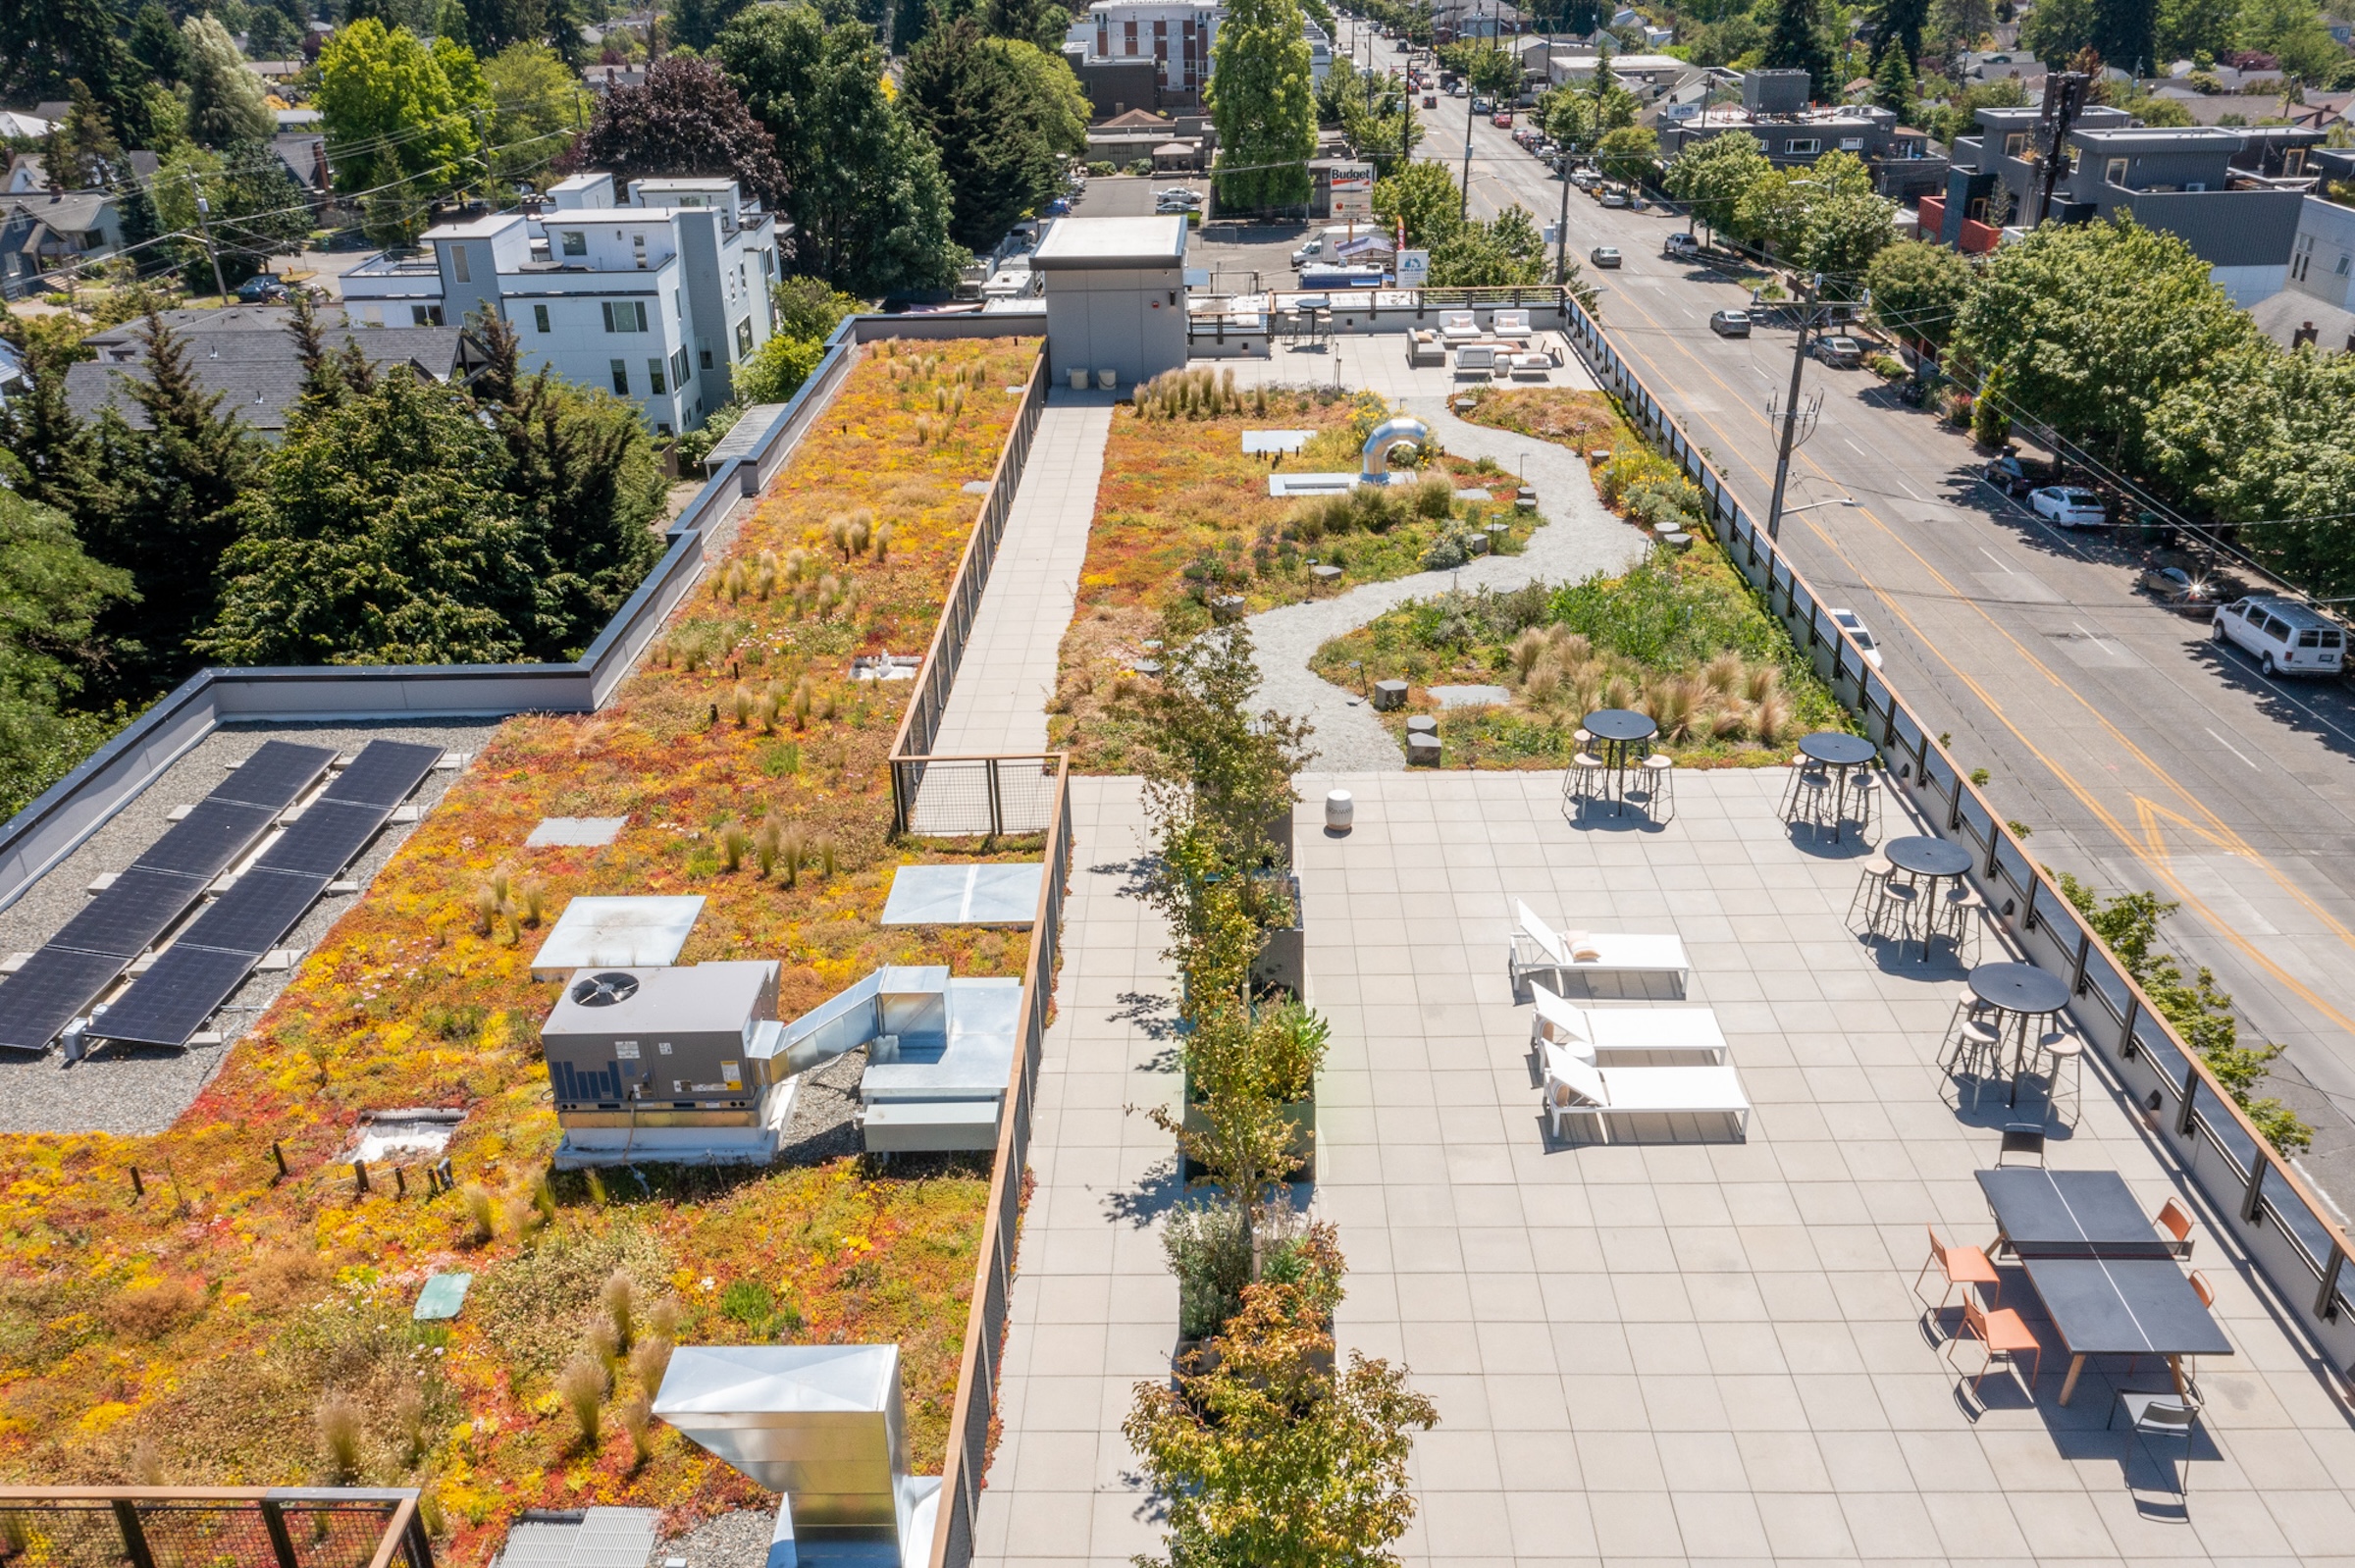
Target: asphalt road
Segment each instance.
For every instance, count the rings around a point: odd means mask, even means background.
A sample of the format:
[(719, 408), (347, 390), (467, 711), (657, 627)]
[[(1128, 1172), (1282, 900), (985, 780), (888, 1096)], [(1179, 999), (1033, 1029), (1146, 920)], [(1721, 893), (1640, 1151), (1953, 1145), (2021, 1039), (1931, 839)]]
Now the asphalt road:
[[(1860, 613), (1880, 640), (1889, 680), (1965, 767), (1986, 766), (1996, 808), (2034, 830), (2030, 853), (2109, 893), (2148, 888), (2183, 906), (2162, 928), (2164, 944), (2189, 965), (2210, 966), (2240, 1007), (2244, 1034), (2287, 1045), (2269, 1087), (2318, 1128), (2302, 1168), (2342, 1210), (2355, 1211), (2355, 706), (2343, 682), (2266, 682), (2242, 655), (2210, 643), (2206, 623), (2171, 613), (2133, 591), (2142, 556), (2099, 531), (2055, 531), (1975, 478), (1984, 458), (1964, 436), (1899, 402), (1871, 374), (1808, 364), (1804, 390), (1824, 394), (1819, 424), (1793, 463), (1784, 544), (1818, 588)], [(1747, 340), (1718, 339), (1705, 324), (1711, 310), (1749, 302), (1727, 272), (1664, 259), (1660, 241), (1686, 223), (1666, 213), (1607, 210), (1574, 191), (1567, 226), (1572, 256), (1611, 243), (1626, 256), (1622, 271), (1587, 273), (1602, 290), (1601, 317), (1615, 340), (1757, 514), (1771, 494), (1775, 435), (1765, 404), (1789, 384), (1794, 332), (1763, 327)], [(1473, 128), (1472, 213), (1486, 217), (1516, 201), (1550, 223), (1561, 205), (1561, 183), (1484, 120)], [(1442, 98), (1440, 127), (1420, 150), (1460, 166), (1465, 101)], [(1396, 49), (1378, 42), (1377, 65), (1395, 64)]]

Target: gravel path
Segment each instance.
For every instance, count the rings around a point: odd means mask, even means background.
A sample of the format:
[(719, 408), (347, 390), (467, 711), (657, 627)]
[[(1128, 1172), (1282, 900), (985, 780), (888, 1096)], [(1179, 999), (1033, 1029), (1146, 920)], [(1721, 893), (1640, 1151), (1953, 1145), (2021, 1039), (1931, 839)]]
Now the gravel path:
[[(42, 1056), (0, 1051), (0, 1132), (146, 1134), (169, 1127), (216, 1072), (232, 1047), (298, 971), (253, 973), (241, 984), (217, 1021), (224, 1043), (174, 1051), (112, 1044), (71, 1069), (55, 1046)], [(36, 949), (88, 902), (87, 885), (99, 872), (123, 869), (163, 833), (173, 807), (201, 800), (223, 779), (227, 761), (244, 758), (273, 737), (350, 752), (374, 739), (417, 742), (467, 753), (478, 751), (497, 726), (497, 719), (454, 719), (425, 723), (254, 724), (225, 726), (209, 735), (0, 915), (0, 954)], [(330, 894), (313, 905), (283, 945), (310, 950), (356, 900)], [(414, 829), (414, 823), (389, 824), (346, 873), (365, 886)], [(436, 769), (409, 801), (429, 811), (458, 775)]]
[(1368, 705), (1309, 671), (1308, 660), (1323, 643), (1366, 624), (1405, 601), (1445, 592), (1451, 586), (1509, 590), (1533, 582), (1576, 581), (1603, 569), (1620, 570), (1640, 558), (1647, 548), (1637, 531), (1605, 508), (1595, 492), (1584, 463), (1556, 444), (1466, 423), (1449, 411), (1443, 398), (1408, 398), (1400, 406), (1429, 423), (1447, 452), (1470, 457), (1491, 457), (1537, 488), (1543, 521), (1521, 553), (1481, 557), (1456, 572), (1426, 572), (1259, 613), (1248, 620), (1267, 705), (1313, 721), (1317, 772), (1387, 771), (1405, 767), (1405, 757)]

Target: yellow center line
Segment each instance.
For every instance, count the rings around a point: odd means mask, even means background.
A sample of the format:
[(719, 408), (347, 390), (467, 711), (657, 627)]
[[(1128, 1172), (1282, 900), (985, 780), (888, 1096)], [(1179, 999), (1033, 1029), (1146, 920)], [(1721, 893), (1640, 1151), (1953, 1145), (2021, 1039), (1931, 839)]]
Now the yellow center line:
[[(2132, 834), (2090, 790), (2031, 739), (1984, 685), (1955, 662), (1898, 600), (1857, 562), (1840, 541), (1809, 517), (1806, 525), (1863, 586), (1874, 592), (1938, 662), (1984, 704), (1996, 720), (2185, 906), (2193, 910), (2263, 970), (2342, 1028), (2355, 1033), (2355, 1020), (2285, 969), (2179, 879), (2156, 817), (2146, 814), (2147, 836)], [(1870, 523), (1912, 557), (1926, 575), (1978, 615), (2026, 664), (2068, 695), (2125, 753), (2214, 827), (2208, 830), (2171, 811), (2166, 815), (2257, 865), (2347, 945), (2355, 949), (2355, 934), (2251, 845), (2113, 723), (2072, 685), (2063, 680), (1970, 596), (1963, 594), (1868, 506), (1858, 507)], [(1731, 396), (1748, 404), (1711, 367), (1675, 340), (1664, 324), (1622, 290), (1618, 297)], [(1695, 413), (1696, 418), (1732, 446), (1736, 439), (1710, 416)], [(1641, 345), (1625, 344), (1625, 349), (1659, 373), (1658, 361)], [(1808, 467), (1827, 480), (1833, 477), (1816, 461), (1802, 454)], [(2130, 796), (2141, 807), (2150, 805), (2139, 796)]]

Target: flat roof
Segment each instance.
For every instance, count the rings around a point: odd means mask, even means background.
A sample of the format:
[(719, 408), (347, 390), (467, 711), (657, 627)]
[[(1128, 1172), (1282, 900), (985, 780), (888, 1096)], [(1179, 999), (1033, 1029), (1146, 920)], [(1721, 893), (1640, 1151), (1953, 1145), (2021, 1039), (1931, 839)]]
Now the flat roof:
[(427, 240), (441, 239), (447, 240), (491, 237), (527, 221), (521, 214), (501, 213), (465, 221), (440, 225), (429, 230), (422, 237)]
[(1186, 247), (1188, 226), (1184, 214), (1145, 217), (1057, 218), (1031, 255), (1032, 267), (1041, 270), (1067, 270), (1181, 265)]

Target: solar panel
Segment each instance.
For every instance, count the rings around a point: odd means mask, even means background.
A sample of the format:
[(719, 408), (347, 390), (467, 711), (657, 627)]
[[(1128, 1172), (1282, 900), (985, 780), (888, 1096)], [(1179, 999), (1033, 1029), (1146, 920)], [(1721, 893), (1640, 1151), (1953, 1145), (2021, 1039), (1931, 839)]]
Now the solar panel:
[(314, 802), (256, 862), (256, 868), (331, 877), (342, 869), (373, 836), (388, 815), (387, 808), (323, 801)]
[(210, 799), (239, 802), (276, 810), (284, 809), (310, 786), (334, 759), (333, 750), (272, 739), (264, 744), (211, 792)]
[(327, 877), (257, 869), (244, 875), (191, 922), (175, 947), (187, 945), (259, 957), (278, 944), (323, 891)]
[(175, 824), (132, 862), (133, 866), (208, 880), (224, 871), (268, 826), (278, 812), (273, 808), (210, 798), (194, 807), (185, 818)]
[(51, 938), (48, 946), (97, 954), (115, 955), (126, 962), (143, 952), (203, 895), (204, 880), (135, 866), (123, 872)]
[(120, 1000), (93, 1021), (90, 1033), (109, 1040), (182, 1048), (242, 981), (254, 964), (253, 956), (176, 944), (159, 955), (154, 966), (138, 978)]
[(368, 744), (347, 767), (328, 783), (323, 798), (347, 804), (379, 806), (388, 810), (401, 803), (429, 773), (442, 755), (440, 747), (378, 740)]
[(0, 1048), (37, 1053), (45, 1051), (65, 1025), (81, 1014), (127, 966), (127, 958), (79, 952), (49, 946), (31, 955), (17, 973), (0, 983)]

